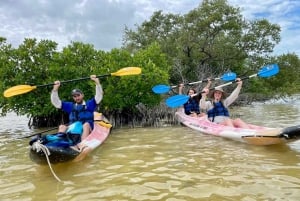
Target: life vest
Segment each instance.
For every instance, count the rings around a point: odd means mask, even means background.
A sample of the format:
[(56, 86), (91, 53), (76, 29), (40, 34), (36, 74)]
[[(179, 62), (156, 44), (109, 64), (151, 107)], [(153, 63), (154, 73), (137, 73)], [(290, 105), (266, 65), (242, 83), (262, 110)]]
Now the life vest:
[(228, 109), (224, 106), (222, 102), (221, 101), (219, 102), (213, 103), (214, 107), (211, 109), (207, 111), (208, 118), (212, 118), (212, 122), (213, 122), (215, 117), (218, 116), (225, 116), (229, 117), (229, 113)]
[(75, 104), (74, 102), (72, 111), (69, 115), (69, 119), (71, 123), (78, 121), (82, 122), (83, 123), (93, 121), (93, 111), (90, 111), (85, 104)]
[(194, 112), (198, 114), (200, 113), (200, 111), (199, 104), (195, 98), (190, 98), (187, 103), (184, 104), (185, 113), (188, 115), (192, 113), (190, 112)]

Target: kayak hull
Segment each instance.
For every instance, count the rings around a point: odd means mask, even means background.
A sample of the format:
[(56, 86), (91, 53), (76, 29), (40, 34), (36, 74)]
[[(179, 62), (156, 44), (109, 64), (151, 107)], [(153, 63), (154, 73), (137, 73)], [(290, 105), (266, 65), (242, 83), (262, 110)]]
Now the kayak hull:
[(251, 129), (247, 129), (231, 127), (218, 124), (211, 122), (207, 119), (207, 116), (201, 117), (192, 117), (185, 114), (183, 108), (179, 108), (175, 115), (178, 121), (183, 125), (200, 132), (204, 134), (212, 135), (230, 139), (250, 144), (257, 145), (269, 145), (286, 143), (300, 139), (300, 126), (295, 126), (284, 128), (273, 128), (255, 125), (251, 125)]
[[(62, 163), (72, 161), (78, 162), (86, 158), (91, 152), (97, 148), (106, 140), (110, 133), (111, 125), (109, 126), (97, 123), (94, 123), (94, 128), (88, 137), (78, 144), (77, 143), (77, 147), (82, 147), (82, 151), (75, 149), (77, 148), (72, 147), (64, 140), (53, 143), (46, 143), (39, 139), (35, 139), (30, 142), (30, 151), (29, 155), (31, 160), (39, 164), (46, 164), (50, 162), (51, 164)], [(53, 136), (53, 134), (50, 135)]]

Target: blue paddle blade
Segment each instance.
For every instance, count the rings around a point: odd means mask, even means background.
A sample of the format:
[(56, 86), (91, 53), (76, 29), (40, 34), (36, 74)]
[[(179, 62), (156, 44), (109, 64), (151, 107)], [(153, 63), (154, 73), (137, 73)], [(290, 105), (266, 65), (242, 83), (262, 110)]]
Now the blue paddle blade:
[(264, 66), (260, 69), (260, 70), (257, 75), (264, 78), (267, 77), (273, 76), (274, 75), (278, 73), (279, 71), (279, 66), (276, 64), (272, 64)]
[(230, 81), (235, 80), (237, 76), (236, 77), (236, 73), (230, 72), (229, 73), (225, 73), (221, 78), (221, 80), (226, 81)]
[(152, 90), (154, 93), (159, 94), (163, 94), (169, 92), (169, 90), (172, 88), (170, 86), (164, 85), (157, 85), (153, 87)]
[(186, 103), (189, 99), (190, 97), (186, 95), (177, 95), (170, 97), (167, 99), (166, 100), (166, 105), (169, 107), (174, 108), (179, 107)]

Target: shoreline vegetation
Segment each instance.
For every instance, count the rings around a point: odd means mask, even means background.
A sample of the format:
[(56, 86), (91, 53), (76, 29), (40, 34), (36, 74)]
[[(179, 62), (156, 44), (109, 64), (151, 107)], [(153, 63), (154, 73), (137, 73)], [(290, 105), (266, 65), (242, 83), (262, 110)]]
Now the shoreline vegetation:
[[(0, 91), (4, 92), (11, 88), (24, 85), (23, 92), (29, 89), (28, 93), (20, 94), (16, 93), (7, 95), (21, 95), (13, 97), (4, 95), (0, 97), (1, 116), (11, 112), (29, 117), (28, 128), (39, 128), (52, 127), (68, 123), (68, 116), (50, 104), (49, 93), (55, 80), (66, 81), (72, 81), (72, 84), (65, 84), (59, 94), (62, 100), (70, 100), (70, 92), (75, 88), (81, 89), (87, 98), (94, 97), (94, 86), (88, 81), (79, 81), (92, 74), (99, 75), (111, 74), (118, 71), (122, 68), (136, 66), (142, 68), (142, 74), (133, 76), (109, 76), (101, 79), (101, 84), (105, 92), (103, 99), (97, 111), (102, 112), (110, 121), (114, 128), (176, 125), (175, 113), (176, 109), (167, 108), (164, 100), (173, 94), (169, 93), (163, 96), (154, 94), (150, 89), (154, 86), (161, 83), (178, 84), (219, 77), (225, 73), (234, 72), (240, 79), (258, 72), (261, 67), (271, 64), (278, 64), (280, 71), (277, 76), (265, 79), (253, 79), (243, 82), (243, 90), (234, 106), (245, 104), (250, 104), (255, 101), (261, 101), (290, 96), (300, 92), (300, 61), (299, 56), (293, 52), (280, 55), (273, 55), (275, 46), (280, 42), (280, 26), (263, 18), (252, 20), (247, 19), (242, 15), (239, 7), (234, 7), (224, 0), (205, 0), (195, 8), (183, 15), (155, 11), (150, 18), (132, 28), (126, 27), (122, 40), (122, 47), (106, 51), (95, 48), (93, 44), (88, 44), (78, 41), (74, 41), (62, 48), (58, 48), (58, 42), (47, 39), (26, 38), (17, 48), (8, 43), (5, 37), (0, 36), (0, 76), (2, 81), (0, 85)], [(222, 83), (214, 82), (215, 87)], [(199, 85), (197, 91), (203, 89)], [(34, 87), (42, 88), (36, 91)]]
[[(153, 127), (155, 128), (172, 126), (176, 125), (180, 125), (180, 124), (175, 117), (175, 113), (178, 108), (171, 108), (167, 107), (165, 103), (165, 99), (160, 102), (160, 104), (152, 108), (148, 108), (144, 105), (140, 103), (141, 104), (135, 105), (138, 112), (137, 114), (124, 113), (104, 114), (108, 120), (113, 126), (113, 128), (119, 129), (120, 128), (134, 128)], [(248, 94), (244, 93), (239, 96), (237, 100), (229, 109), (236, 107), (244, 106), (246, 105), (250, 105), (255, 102), (263, 103), (271, 99), (264, 95), (256, 94)], [(48, 119), (47, 124), (44, 122), (41, 123), (41, 118), (28, 118), (28, 125), (29, 129), (33, 127), (34, 128), (38, 128), (53, 127), (58, 125), (56, 119), (52, 119), (52, 121)], [(232, 113), (231, 116), (238, 117), (237, 114)], [(165, 98), (170, 97), (166, 95)], [(102, 110), (98, 112), (103, 112)]]

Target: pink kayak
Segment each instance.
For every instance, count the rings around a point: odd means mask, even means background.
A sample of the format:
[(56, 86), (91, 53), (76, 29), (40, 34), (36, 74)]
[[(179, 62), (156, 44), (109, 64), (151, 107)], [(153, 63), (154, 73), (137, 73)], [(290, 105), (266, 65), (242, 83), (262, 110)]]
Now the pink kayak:
[(185, 114), (183, 108), (179, 108), (175, 115), (179, 122), (186, 126), (202, 133), (226, 138), (255, 145), (268, 145), (285, 143), (293, 141), (300, 139), (300, 125), (283, 128), (273, 128), (265, 127), (261, 126), (251, 125), (251, 129), (238, 128), (217, 124), (212, 122), (207, 119), (207, 116), (201, 117), (192, 117)]
[(111, 126), (111, 124), (104, 122), (99, 122), (94, 124), (94, 128), (90, 135), (85, 139), (81, 142), (79, 144), (80, 147), (83, 147), (82, 151), (79, 154), (73, 161), (75, 162), (83, 160), (88, 154), (98, 147), (105, 141), (108, 136), (110, 132)]

